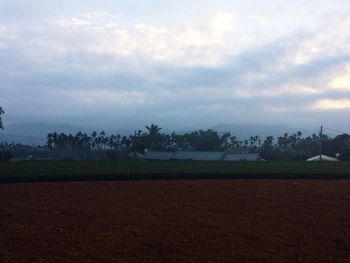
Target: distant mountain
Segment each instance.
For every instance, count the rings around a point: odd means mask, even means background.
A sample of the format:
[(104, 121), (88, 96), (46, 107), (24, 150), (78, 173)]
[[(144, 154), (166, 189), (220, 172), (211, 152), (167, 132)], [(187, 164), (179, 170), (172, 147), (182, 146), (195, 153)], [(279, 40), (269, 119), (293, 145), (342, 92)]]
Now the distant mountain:
[(63, 123), (59, 124), (36, 122), (28, 122), (24, 123), (15, 123), (6, 125), (4, 130), (0, 130), (0, 141), (20, 143), (25, 144), (29, 144), (42, 145), (46, 144), (46, 138), (47, 134), (52, 132), (63, 133), (69, 134), (70, 133), (74, 134), (80, 131), (84, 133), (90, 134), (94, 131), (101, 132), (102, 130), (106, 132), (107, 135), (113, 134), (128, 135), (133, 134), (135, 129), (129, 128), (124, 128), (116, 129), (101, 127), (87, 127), (75, 125), (65, 124)]
[(210, 128), (217, 131), (221, 133), (228, 132), (235, 136), (239, 139), (247, 139), (251, 136), (255, 136), (257, 135), (262, 139), (264, 139), (268, 136), (278, 137), (284, 135), (285, 133), (292, 134), (301, 131), (303, 134), (303, 136), (308, 136), (312, 133), (310, 131), (302, 129), (297, 129), (286, 126), (280, 125), (269, 125), (247, 124), (218, 124)]
[[(4, 130), (0, 130), (0, 141), (12, 142), (26, 144), (35, 144), (44, 145), (46, 142), (46, 138), (47, 134), (53, 132), (75, 133), (81, 131), (90, 134), (94, 131), (100, 132), (103, 129), (108, 135), (113, 134), (129, 135), (133, 134), (135, 129), (126, 127), (118, 129), (99, 127), (90, 127), (76, 126), (68, 124), (32, 123), (27, 123), (15, 123), (6, 125)], [(261, 139), (265, 139), (269, 135), (276, 137), (283, 135), (285, 133), (291, 134), (296, 133), (299, 129), (294, 129), (287, 126), (248, 124), (218, 124), (210, 128), (217, 131), (220, 133), (229, 132), (239, 138), (240, 140), (247, 139), (251, 136), (258, 135)], [(166, 127), (162, 127), (162, 132), (167, 133), (175, 132), (181, 134), (199, 129), (200, 128), (187, 129), (180, 127), (177, 129), (167, 129)], [(301, 130), (304, 136), (310, 135), (311, 133), (305, 130)], [(144, 126), (140, 129), (146, 133)]]
[(66, 124), (57, 124), (35, 123), (14, 123), (6, 126), (4, 130), (0, 132), (0, 141), (12, 142), (26, 144), (45, 144), (47, 134), (54, 131), (59, 132), (72, 133), (77, 131), (81, 129), (81, 127), (74, 127), (70, 125)]

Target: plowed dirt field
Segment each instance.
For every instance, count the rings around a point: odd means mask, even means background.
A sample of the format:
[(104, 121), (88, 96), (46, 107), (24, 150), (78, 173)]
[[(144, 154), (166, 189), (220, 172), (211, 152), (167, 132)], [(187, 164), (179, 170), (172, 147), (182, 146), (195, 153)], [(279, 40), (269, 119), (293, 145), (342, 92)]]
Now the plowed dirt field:
[(350, 262), (350, 180), (327, 181), (233, 180), (223, 181), (175, 181), (50, 183), (0, 185), (0, 262), (254, 262)]

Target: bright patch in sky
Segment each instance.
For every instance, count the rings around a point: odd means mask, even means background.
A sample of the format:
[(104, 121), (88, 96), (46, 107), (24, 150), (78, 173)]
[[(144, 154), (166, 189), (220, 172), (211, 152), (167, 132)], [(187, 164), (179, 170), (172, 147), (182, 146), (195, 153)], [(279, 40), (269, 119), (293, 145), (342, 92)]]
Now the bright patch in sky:
[(325, 99), (326, 100), (322, 100), (316, 103), (314, 106), (315, 109), (326, 110), (337, 110), (350, 109), (350, 99), (335, 100)]
[(339, 73), (330, 81), (329, 85), (331, 88), (343, 90), (349, 90), (350, 92), (350, 64), (348, 65), (347, 65), (343, 71)]

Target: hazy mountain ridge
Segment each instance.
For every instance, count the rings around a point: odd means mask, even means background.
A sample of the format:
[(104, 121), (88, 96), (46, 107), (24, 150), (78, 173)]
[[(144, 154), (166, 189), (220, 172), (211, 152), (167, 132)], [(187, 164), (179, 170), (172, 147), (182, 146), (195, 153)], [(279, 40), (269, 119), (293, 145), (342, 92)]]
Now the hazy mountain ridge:
[(296, 133), (300, 130), (303, 134), (303, 136), (308, 136), (312, 134), (312, 132), (306, 129), (290, 128), (292, 127), (281, 125), (271, 125), (249, 124), (238, 124), (240, 123), (232, 124), (226, 124), (222, 123), (216, 125), (210, 128), (221, 133), (228, 132), (235, 136), (239, 139), (246, 139), (252, 136), (258, 136), (262, 139), (264, 139), (268, 136), (278, 137), (284, 135), (285, 133), (292, 134)]
[[(68, 124), (29, 123), (13, 123), (5, 127), (5, 130), (0, 131), (0, 141), (13, 142), (25, 144), (45, 144), (47, 134), (52, 132), (76, 133), (79, 131), (90, 134), (94, 131), (99, 132), (103, 130), (108, 134), (114, 134), (118, 133), (122, 135), (130, 135), (134, 133), (134, 130), (140, 130), (145, 131), (145, 127), (135, 128), (137, 129), (129, 128), (117, 128), (113, 129), (109, 128), (105, 129), (102, 127), (90, 127), (76, 126)], [(308, 136), (312, 133), (306, 130), (293, 128), (281, 125), (270, 125), (248, 124), (228, 124), (220, 123), (210, 128), (221, 133), (228, 132), (240, 139), (247, 139), (251, 136), (257, 135), (262, 139), (270, 135), (276, 137), (281, 136), (285, 133), (291, 134), (301, 130), (304, 136)], [(197, 128), (183, 130), (181, 126), (176, 130), (163, 127), (162, 132), (167, 133), (175, 132), (181, 134), (192, 131), (199, 129)]]

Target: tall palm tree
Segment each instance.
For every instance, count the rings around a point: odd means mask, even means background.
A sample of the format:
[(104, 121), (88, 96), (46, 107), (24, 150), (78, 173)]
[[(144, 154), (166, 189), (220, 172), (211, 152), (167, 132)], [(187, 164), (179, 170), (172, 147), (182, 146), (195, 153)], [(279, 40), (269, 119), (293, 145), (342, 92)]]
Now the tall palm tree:
[(158, 126), (154, 124), (151, 124), (151, 126), (145, 126), (148, 132), (148, 146), (149, 150), (160, 150), (158, 149), (160, 146), (162, 137), (160, 132), (161, 128)]
[(97, 144), (96, 140), (97, 136), (97, 132), (95, 130), (94, 132), (92, 132), (91, 136), (90, 147), (93, 149), (91, 150), (95, 150)]
[(53, 145), (54, 143), (53, 139), (53, 135), (52, 133), (48, 133), (47, 136), (47, 145), (49, 149), (53, 149)]
[(151, 136), (158, 135), (160, 130), (162, 129), (158, 126), (154, 124), (151, 124), (151, 126), (145, 126), (148, 131), (148, 132)]

